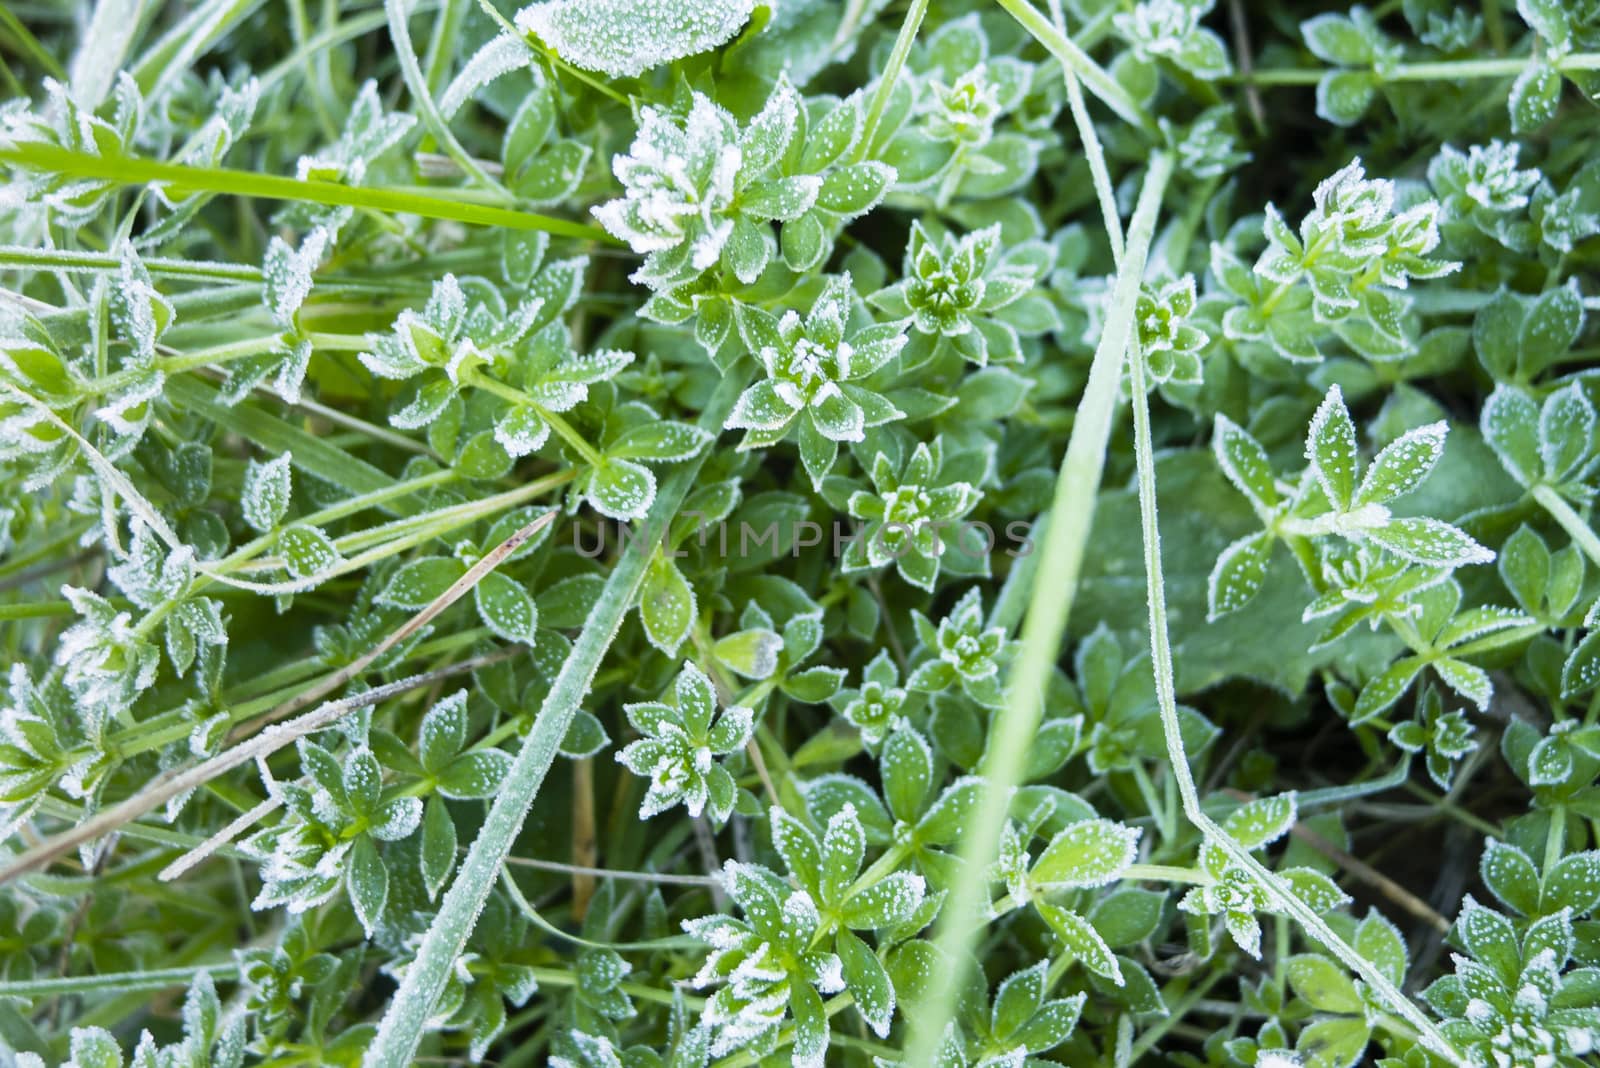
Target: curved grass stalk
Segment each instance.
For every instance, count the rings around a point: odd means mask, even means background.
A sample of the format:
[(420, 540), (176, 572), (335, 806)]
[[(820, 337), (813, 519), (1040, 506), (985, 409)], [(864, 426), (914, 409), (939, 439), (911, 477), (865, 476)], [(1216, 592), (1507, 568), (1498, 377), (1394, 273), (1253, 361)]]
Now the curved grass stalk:
[(1130, 361), (1131, 384), (1137, 476), (1146, 571), (1152, 665), (1169, 760), (1187, 820), (1265, 890), (1272, 902), (1349, 969), (1357, 974), (1395, 1014), (1416, 1030), (1419, 1040), (1452, 1063), (1465, 1063), (1462, 1058), (1426, 1014), (1375, 966), (1351, 947), (1308, 905), (1284, 881), (1229, 835), (1203, 810), (1181, 734), (1176, 703), (1172, 654), (1168, 630), (1156, 506), (1154, 461), (1148, 399), (1142, 357), (1135, 353)]
[(948, 964), (937, 972), (911, 1032), (905, 1064), (930, 1065), (954, 1012), (963, 962), (976, 942), (987, 877), (1007, 816), (1011, 792), (1020, 779), (1026, 752), (1041, 719), (1040, 698), (1057, 659), (1079, 579), (1119, 392), (1123, 361), (1133, 335), (1135, 306), (1161, 200), (1174, 168), (1171, 156), (1164, 152), (1153, 155), (1131, 224), (1126, 250), (1059, 477), (1022, 633), (1022, 650), (1008, 682), (1005, 706), (997, 716), (981, 770), (989, 784), (963, 835), (961, 871), (942, 910), (936, 941)]
[(407, 23), (409, 14), (405, 9), (405, 0), (385, 0), (384, 6), (393, 46), (403, 77), (425, 125), (447, 154), (478, 184), (489, 191), (500, 204), (513, 204), (516, 200), (506, 188), (487, 173), (456, 139), (434, 102), (427, 80), (418, 62)]
[[(596, 605), (552, 685), (531, 730), (493, 801), (480, 831), (445, 895), (413, 962), (408, 967), (363, 1062), (368, 1068), (410, 1064), (432, 1011), (473, 928), (571, 722), (622, 622), (636, 601), (655, 545), (636, 537), (618, 559)], [(662, 483), (645, 523), (647, 530), (665, 530), (694, 481), (707, 453), (703, 450), (698, 457), (682, 464)], [(700, 427), (718, 433), (744, 384), (740, 374), (725, 377), (700, 418)]]

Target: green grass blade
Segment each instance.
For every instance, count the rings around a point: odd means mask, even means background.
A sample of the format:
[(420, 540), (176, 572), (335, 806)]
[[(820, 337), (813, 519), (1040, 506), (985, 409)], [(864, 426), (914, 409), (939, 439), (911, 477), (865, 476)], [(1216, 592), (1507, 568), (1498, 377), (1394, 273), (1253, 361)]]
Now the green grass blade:
[(123, 185), (140, 186), (153, 182), (167, 183), (175, 192), (198, 192), (353, 207), (520, 230), (538, 230), (561, 236), (618, 243), (599, 227), (531, 212), (452, 199), (446, 196), (309, 181), (217, 167), (200, 168), (130, 157), (100, 156), (33, 142), (15, 142), (0, 148), (0, 163), (75, 178), (101, 179)]
[[(614, 566), (600, 598), (551, 687), (532, 728), (494, 800), (479, 832), (385, 1015), (363, 1063), (369, 1068), (384, 1068), (411, 1063), (427, 1021), (470, 934), (572, 720), (620, 626), (636, 600), (654, 545), (648, 538), (634, 538)], [(706, 453), (680, 465), (662, 482), (644, 527), (659, 532), (672, 519), (695, 480)], [(740, 376), (725, 377), (699, 420), (701, 427), (717, 434), (743, 386)]]
[(1032, 587), (1034, 594), (1022, 626), (1022, 650), (1008, 682), (1006, 705), (997, 717), (981, 769), (989, 785), (963, 835), (961, 872), (941, 913), (937, 944), (951, 964), (936, 973), (927, 999), (915, 1014), (905, 1064), (933, 1064), (937, 1046), (954, 1012), (963, 963), (976, 943), (987, 876), (1007, 815), (1011, 791), (1018, 782), (1040, 715), (1040, 701), (1049, 672), (1057, 659), (1079, 579), (1119, 390), (1123, 363), (1133, 334), (1135, 306), (1161, 200), (1173, 169), (1172, 157), (1160, 152), (1153, 157), (1135, 211), (1107, 317), (1056, 486), (1050, 522)]

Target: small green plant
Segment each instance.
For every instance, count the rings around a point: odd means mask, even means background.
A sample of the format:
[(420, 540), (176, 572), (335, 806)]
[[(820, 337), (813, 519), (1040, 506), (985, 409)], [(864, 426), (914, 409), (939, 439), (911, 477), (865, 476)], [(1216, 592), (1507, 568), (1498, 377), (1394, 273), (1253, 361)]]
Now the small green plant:
[(32, 1068), (465, 1064), (599, 1068), (1151, 1066), (1194, 1068), (1575, 1068), (1600, 1059), (1600, 375), (1596, 375), (1600, 184), (1590, 101), (1600, 95), (1600, 3), (1400, 0), (1369, 6), (1193, 0), (584, 0), (289, 3), (26, 0), (0, 12), (0, 1063)]

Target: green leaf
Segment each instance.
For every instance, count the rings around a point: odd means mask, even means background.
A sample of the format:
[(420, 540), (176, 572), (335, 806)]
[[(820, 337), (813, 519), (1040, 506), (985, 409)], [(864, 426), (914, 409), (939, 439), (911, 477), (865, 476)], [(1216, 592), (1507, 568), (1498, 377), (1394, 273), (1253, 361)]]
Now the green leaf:
[(1551, 64), (1535, 60), (1514, 80), (1508, 100), (1508, 106), (1513, 133), (1524, 134), (1537, 130), (1555, 117), (1559, 104), (1561, 89), (1561, 75)]
[(931, 749), (921, 735), (913, 729), (903, 728), (892, 732), (884, 742), (880, 763), (884, 800), (897, 820), (913, 820), (920, 811), (931, 787), (933, 776), (933, 757)]
[(694, 591), (674, 561), (658, 548), (647, 568), (640, 594), (640, 618), (650, 643), (668, 655), (673, 655), (692, 630), (697, 616), (697, 603)]
[(824, 177), (816, 196), (817, 206), (850, 219), (866, 213), (879, 203), (896, 177), (895, 169), (888, 164), (876, 161), (867, 161), (830, 169)]
[(466, 565), (451, 557), (434, 556), (421, 558), (403, 565), (392, 577), (379, 595), (379, 602), (412, 611), (420, 610), (435, 600), (466, 572)]
[(1357, 505), (1387, 502), (1416, 488), (1432, 471), (1443, 453), (1447, 424), (1443, 421), (1408, 431), (1383, 449), (1374, 460), (1363, 479), (1355, 501)]
[(1539, 876), (1531, 858), (1517, 845), (1490, 838), (1480, 859), (1479, 869), (1485, 884), (1505, 905), (1524, 915), (1531, 915), (1539, 909), (1541, 886)]
[(319, 529), (301, 524), (285, 528), (278, 536), (278, 547), (283, 556), (287, 571), (296, 579), (309, 579), (320, 576), (337, 566), (343, 560), (331, 540)]
[(1054, 887), (1087, 887), (1103, 885), (1113, 881), (1134, 861), (1140, 831), (1106, 819), (1091, 819), (1072, 824), (1055, 836), (1042, 852), (1030, 872), (1030, 879), (1035, 885)]
[(1257, 509), (1270, 512), (1278, 503), (1279, 499), (1271, 466), (1264, 448), (1248, 433), (1225, 416), (1217, 415), (1213, 437), (1213, 449), (1219, 466), (1233, 486), (1246, 496)]
[(1354, 425), (1344, 404), (1340, 387), (1333, 385), (1314, 415), (1308, 431), (1306, 454), (1313, 473), (1332, 507), (1338, 511), (1348, 511), (1352, 505), (1356, 485), (1357, 459), (1357, 445)]
[(1600, 628), (1591, 630), (1566, 658), (1561, 671), (1561, 687), (1563, 699), (1572, 699), (1594, 688), (1600, 681)]
[(1064, 952), (1073, 957), (1089, 971), (1108, 979), (1120, 987), (1124, 983), (1117, 960), (1110, 948), (1093, 925), (1076, 912), (1042, 901), (1036, 901), (1034, 905), (1060, 941)]
[(350, 852), (347, 878), (348, 892), (357, 916), (368, 938), (372, 938), (387, 901), (389, 892), (389, 878), (387, 869), (372, 840), (364, 835), (357, 838)]
[(1353, 981), (1337, 963), (1317, 954), (1298, 954), (1289, 958), (1286, 965), (1286, 976), (1295, 994), (1318, 1011), (1345, 1014), (1359, 1014), (1362, 1010), (1362, 1000)]
[(1295, 1049), (1310, 1059), (1317, 1068), (1351, 1068), (1358, 1063), (1370, 1040), (1371, 1027), (1364, 1019), (1357, 1017), (1337, 1017), (1314, 1021), (1301, 1031), (1296, 1041)]
[(498, 572), (489, 572), (482, 577), (474, 588), (474, 599), (479, 614), (485, 624), (503, 640), (531, 645), (535, 643), (538, 618), (536, 603), (525, 588), (506, 575)]
[(1041, 960), (1032, 966), (1013, 973), (1002, 982), (996, 994), (991, 1013), (990, 1029), (997, 1041), (1003, 1044), (1012, 1041), (1018, 1032), (1025, 1027), (1042, 1005), (1044, 1000), (1047, 962)]
[(871, 949), (858, 937), (847, 929), (842, 929), (836, 934), (835, 947), (842, 965), (843, 975), (856, 1007), (865, 1021), (880, 1038), (888, 1037), (896, 1001), (894, 989), (887, 972)]
[(512, 757), (497, 749), (468, 751), (450, 763), (439, 776), (439, 790), (444, 796), (458, 800), (475, 800), (493, 796), (510, 767)]
[(435, 899), (454, 868), (457, 839), (455, 824), (442, 798), (434, 795), (425, 803), (419, 859), (421, 875), (430, 900)]
[(1449, 568), (1492, 562), (1495, 554), (1479, 544), (1461, 530), (1447, 523), (1426, 517), (1392, 519), (1385, 525), (1366, 532), (1367, 537), (1401, 558), (1427, 566)]
[(613, 519), (626, 520), (643, 518), (655, 498), (656, 480), (651, 472), (633, 461), (607, 457), (593, 470), (587, 496), (593, 507), (603, 515)]
[(776, 633), (766, 628), (753, 628), (729, 635), (717, 640), (712, 647), (712, 654), (719, 661), (745, 678), (760, 680), (770, 677), (777, 667), (777, 658), (783, 647), (783, 639)]
[(1404, 939), (1395, 925), (1376, 912), (1370, 912), (1358, 926), (1352, 944), (1359, 954), (1378, 968), (1381, 973), (1397, 986), (1403, 985), (1410, 960)]
[(1209, 578), (1207, 590), (1207, 620), (1214, 621), (1245, 606), (1255, 597), (1265, 582), (1275, 538), (1269, 530), (1237, 539), (1218, 558)]
[(124, 1060), (119, 1044), (110, 1032), (100, 1027), (73, 1028), (70, 1040), (70, 1051), (74, 1068), (122, 1068)]
[(830, 244), (826, 228), (820, 218), (814, 213), (810, 213), (783, 224), (780, 233), (780, 247), (785, 264), (794, 272), (807, 272), (818, 266), (827, 254)]
[(1154, 933), (1160, 922), (1165, 896), (1156, 892), (1134, 888), (1120, 890), (1096, 902), (1088, 918), (1096, 930), (1108, 945), (1118, 947), (1133, 945), (1143, 941)]
[(291, 492), (291, 454), (286, 452), (266, 463), (249, 462), (240, 496), (241, 511), (246, 522), (258, 532), (266, 533), (276, 528), (288, 510)]
[(1498, 385), (1485, 404), (1480, 417), (1480, 429), (1507, 471), (1523, 486), (1531, 487), (1541, 480), (1543, 468), (1540, 452), (1539, 409), (1525, 393), (1513, 387)]
[(669, 6), (630, 0), (542, 0), (524, 8), (517, 16), (517, 29), (540, 40), (563, 59), (576, 66), (620, 78), (630, 78), (677, 59), (702, 53), (729, 41), (750, 18), (753, 5), (747, 0), (682, 0)]
[(1228, 815), (1222, 824), (1223, 830), (1247, 849), (1254, 850), (1274, 842), (1289, 832), (1295, 822), (1297, 810), (1296, 795), (1292, 792), (1269, 797), (1259, 798), (1245, 803)]
[(1364, 71), (1339, 71), (1326, 74), (1318, 83), (1316, 91), (1316, 110), (1318, 116), (1338, 126), (1353, 126), (1362, 119), (1375, 97), (1380, 81), (1376, 74)]

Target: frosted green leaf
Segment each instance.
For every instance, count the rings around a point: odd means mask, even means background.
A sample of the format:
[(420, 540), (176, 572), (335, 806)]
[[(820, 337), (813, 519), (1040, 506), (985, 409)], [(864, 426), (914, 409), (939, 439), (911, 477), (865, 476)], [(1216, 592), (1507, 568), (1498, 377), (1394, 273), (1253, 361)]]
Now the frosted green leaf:
[(1522, 485), (1531, 487), (1541, 480), (1543, 469), (1541, 456), (1540, 415), (1538, 406), (1522, 391), (1510, 386), (1498, 385), (1485, 404), (1480, 417), (1480, 429), (1506, 470)]
[(1539, 421), (1540, 455), (1546, 477), (1555, 482), (1565, 481), (1581, 468), (1592, 447), (1597, 416), (1581, 385), (1575, 382), (1549, 395), (1542, 406)]
[(1589, 850), (1564, 856), (1546, 876), (1539, 909), (1546, 912), (1567, 907), (1577, 914), (1588, 914), (1600, 900), (1600, 852)]
[(292, 456), (287, 452), (265, 463), (250, 461), (246, 470), (240, 498), (240, 506), (245, 521), (257, 531), (265, 533), (274, 529), (286, 513), (290, 502)]
[(855, 1006), (874, 1033), (881, 1038), (888, 1037), (896, 1001), (895, 992), (887, 973), (875, 954), (860, 938), (846, 928), (836, 935), (835, 947), (842, 965), (844, 978), (851, 993)]
[(1207, 620), (1212, 621), (1239, 609), (1251, 601), (1264, 583), (1274, 543), (1273, 535), (1266, 531), (1238, 539), (1220, 554), (1208, 579)]
[(1362, 1000), (1353, 982), (1342, 967), (1325, 957), (1315, 954), (1299, 954), (1289, 958), (1286, 964), (1286, 977), (1295, 994), (1318, 1011), (1343, 1014), (1359, 1014), (1362, 1010)]
[(1366, 536), (1401, 558), (1432, 567), (1451, 568), (1492, 562), (1495, 558), (1494, 552), (1480, 545), (1460, 529), (1436, 519), (1424, 517), (1394, 518), (1383, 526), (1366, 531)]
[(1014, 972), (1003, 981), (996, 993), (990, 1016), (990, 1029), (1001, 1042), (1008, 1040), (1027, 1023), (1040, 1008), (1046, 993), (1046, 961), (1039, 961), (1031, 967)]
[(692, 629), (697, 613), (697, 603), (694, 591), (675, 562), (659, 549), (654, 555), (646, 572), (640, 595), (640, 618), (650, 643), (668, 655), (673, 655)]
[(1409, 956), (1405, 941), (1398, 928), (1377, 911), (1369, 913), (1357, 927), (1353, 947), (1366, 959), (1372, 963), (1392, 982), (1398, 985), (1403, 983), (1408, 966)]
[(777, 667), (777, 658), (783, 647), (783, 640), (776, 632), (762, 628), (752, 628), (719, 638), (711, 649), (716, 659), (744, 677), (757, 680), (769, 677)]
[(566, 61), (584, 69), (598, 71), (614, 77), (636, 77), (646, 70), (714, 48), (729, 41), (750, 18), (754, 0), (550, 0), (525, 7), (515, 18), (518, 29), (539, 39)]
[(1563, 698), (1570, 699), (1587, 692), (1600, 683), (1600, 629), (1592, 629), (1568, 656), (1562, 668), (1561, 685)]
[(1479, 870), (1485, 884), (1506, 906), (1524, 915), (1532, 914), (1539, 908), (1541, 887), (1538, 873), (1530, 857), (1519, 847), (1511, 843), (1490, 839), (1480, 860)]
[(596, 510), (607, 517), (622, 520), (643, 518), (655, 498), (656, 482), (654, 474), (640, 465), (628, 460), (607, 458), (593, 471), (587, 497)]
[(1128, 865), (1133, 864), (1140, 835), (1139, 830), (1106, 819), (1091, 819), (1072, 824), (1053, 838), (1040, 855), (1030, 872), (1030, 881), (1039, 886), (1085, 887), (1098, 886), (1114, 881)]
[(1306, 457), (1331, 506), (1338, 511), (1348, 511), (1352, 505), (1358, 463), (1355, 427), (1343, 402), (1341, 388), (1337, 384), (1331, 387), (1315, 413), (1309, 427), (1306, 446)]
[(525, 588), (506, 575), (498, 572), (490, 572), (482, 577), (474, 588), (475, 604), (484, 623), (498, 636), (507, 641), (534, 644), (538, 617), (536, 604)]
[(389, 891), (388, 870), (370, 838), (363, 836), (358, 838), (349, 856), (348, 886), (351, 902), (368, 938), (372, 937), (379, 919), (386, 905)]
[(1117, 959), (1106, 942), (1090, 922), (1074, 911), (1045, 902), (1035, 902), (1036, 908), (1059, 940), (1065, 952), (1072, 956), (1090, 972), (1110, 980), (1119, 987), (1125, 984)]
[(1441, 421), (1407, 432), (1384, 448), (1372, 462), (1356, 495), (1356, 504), (1383, 503), (1414, 489), (1429, 475), (1441, 457), (1448, 428), (1445, 422)]
[(1230, 482), (1260, 510), (1269, 511), (1277, 505), (1279, 500), (1271, 467), (1264, 449), (1248, 432), (1223, 415), (1217, 415), (1213, 438), (1213, 449), (1220, 467)]
[(1276, 841), (1289, 831), (1296, 819), (1296, 795), (1292, 792), (1250, 801), (1236, 809), (1222, 822), (1223, 830), (1247, 849), (1254, 850)]
[(304, 580), (319, 576), (332, 569), (340, 563), (341, 557), (331, 540), (318, 528), (297, 523), (283, 530), (278, 537), (278, 547), (283, 556), (287, 570), (294, 578)]

